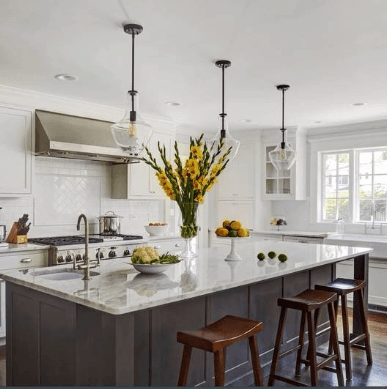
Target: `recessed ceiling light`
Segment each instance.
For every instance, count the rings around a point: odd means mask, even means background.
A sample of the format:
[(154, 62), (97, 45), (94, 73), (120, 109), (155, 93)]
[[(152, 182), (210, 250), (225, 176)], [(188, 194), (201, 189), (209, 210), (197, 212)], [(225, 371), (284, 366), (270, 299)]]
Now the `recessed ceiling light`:
[(363, 102), (357, 102), (359, 103), (354, 103), (351, 105), (356, 106), (364, 106), (368, 104)]
[(253, 120), (249, 119), (241, 119), (240, 122), (243, 123), (249, 123)]
[(174, 107), (183, 105), (181, 104), (183, 103), (170, 101), (165, 103), (165, 104), (169, 106), (173, 106)]
[(73, 75), (67, 74), (58, 74), (54, 76), (59, 80), (64, 81), (73, 81), (78, 80), (78, 77)]

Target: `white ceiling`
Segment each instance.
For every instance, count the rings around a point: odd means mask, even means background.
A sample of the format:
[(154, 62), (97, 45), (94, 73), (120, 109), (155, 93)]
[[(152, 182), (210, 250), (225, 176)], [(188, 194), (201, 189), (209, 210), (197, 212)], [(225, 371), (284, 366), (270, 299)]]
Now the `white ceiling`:
[[(291, 87), (286, 93), (285, 126), (315, 127), (387, 119), (387, 1), (383, 0), (55, 0), (0, 0), (0, 84), (123, 108), (131, 80), (131, 37), (123, 32), (122, 25), (128, 23), (143, 24), (144, 32), (136, 38), (136, 64), (135, 85), (140, 94), (141, 112), (178, 121), (189, 130), (216, 130), (218, 114), (221, 110), (221, 70), (213, 64), (217, 59), (229, 59), (233, 65), (225, 71), (226, 85), (226, 107), (231, 133), (247, 129), (279, 129), (281, 122), (281, 94), (274, 86), (287, 82)], [(74, 74), (80, 78), (74, 82), (61, 82), (53, 77), (60, 73)], [(184, 105), (178, 107), (167, 107), (166, 101), (178, 101)], [(367, 102), (366, 106), (351, 106), (359, 102)], [(251, 123), (240, 123), (241, 119), (250, 119)]]

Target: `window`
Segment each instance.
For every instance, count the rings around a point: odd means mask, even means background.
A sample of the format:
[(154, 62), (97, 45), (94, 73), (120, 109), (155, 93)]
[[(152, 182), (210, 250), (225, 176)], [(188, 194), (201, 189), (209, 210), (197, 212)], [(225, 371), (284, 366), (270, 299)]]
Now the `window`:
[(371, 221), (380, 222), (387, 222), (387, 148), (382, 149), (358, 149), (336, 152), (328, 152), (322, 154), (322, 194), (321, 209), (322, 221), (333, 221), (341, 218), (351, 223)]

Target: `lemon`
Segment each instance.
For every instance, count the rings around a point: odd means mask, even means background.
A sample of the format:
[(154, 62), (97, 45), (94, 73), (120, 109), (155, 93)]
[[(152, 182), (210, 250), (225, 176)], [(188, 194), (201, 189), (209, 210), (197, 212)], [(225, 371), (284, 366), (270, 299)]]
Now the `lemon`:
[(268, 254), (269, 258), (272, 259), (276, 257), (276, 253), (274, 251), (270, 251)]
[(230, 227), (233, 229), (239, 230), (238, 229), (242, 228), (242, 226), (241, 222), (237, 221), (239, 220), (234, 220), (236, 221), (232, 221), (230, 224)]
[(239, 228), (237, 231), (237, 235), (240, 237), (245, 237), (249, 236), (247, 234), (247, 230), (243, 228)]
[(230, 224), (230, 221), (226, 219), (227, 220), (224, 220), (222, 224), (223, 228), (227, 228)]
[(223, 237), (227, 237), (229, 235), (229, 231), (225, 228), (220, 228), (219, 231), (219, 236)]
[(261, 261), (265, 259), (265, 254), (261, 252), (257, 255), (257, 258)]
[(220, 230), (223, 228), (219, 227), (215, 230), (215, 234), (218, 236), (222, 236), (220, 234)]
[(281, 262), (285, 262), (287, 259), (287, 258), (286, 254), (280, 254), (278, 257), (278, 258)]

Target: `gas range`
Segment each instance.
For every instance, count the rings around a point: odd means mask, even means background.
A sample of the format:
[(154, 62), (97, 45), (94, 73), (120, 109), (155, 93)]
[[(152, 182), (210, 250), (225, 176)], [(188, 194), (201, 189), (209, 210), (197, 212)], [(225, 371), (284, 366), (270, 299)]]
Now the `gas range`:
[[(97, 258), (98, 254), (101, 260), (111, 259), (131, 256), (134, 249), (145, 242), (142, 236), (136, 235), (102, 235), (97, 234), (89, 236), (89, 259)], [(73, 236), (50, 237), (44, 238), (32, 238), (28, 241), (40, 244), (50, 245), (48, 260), (48, 265), (51, 266), (68, 264), (74, 261), (79, 262), (83, 261), (85, 250), (85, 237), (81, 235)]]

